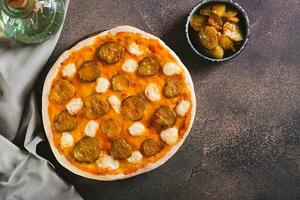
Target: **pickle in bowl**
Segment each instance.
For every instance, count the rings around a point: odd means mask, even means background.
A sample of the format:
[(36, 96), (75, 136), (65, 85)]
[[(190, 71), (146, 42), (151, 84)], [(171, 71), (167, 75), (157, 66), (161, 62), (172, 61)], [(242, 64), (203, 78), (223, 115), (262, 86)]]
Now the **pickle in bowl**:
[(198, 54), (212, 61), (222, 61), (233, 57), (242, 50), (247, 42), (249, 33), (249, 20), (244, 10), (235, 3), (223, 1), (208, 1), (198, 4), (192, 11), (188, 19), (187, 26), (187, 34), (188, 40), (194, 51)]

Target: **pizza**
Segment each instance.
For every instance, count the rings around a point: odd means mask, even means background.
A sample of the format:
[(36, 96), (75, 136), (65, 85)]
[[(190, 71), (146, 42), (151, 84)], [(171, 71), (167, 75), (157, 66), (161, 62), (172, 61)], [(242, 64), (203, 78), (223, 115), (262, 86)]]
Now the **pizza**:
[(42, 102), (42, 111), (44, 128), (52, 150), (60, 164), (74, 173), (88, 178), (100, 180), (112, 180), (128, 178), (154, 169), (166, 162), (179, 149), (190, 130), (194, 119), (196, 102), (193, 84), (189, 72), (173, 51), (158, 38), (133, 27), (127, 26), (119, 26), (84, 40), (62, 54), (49, 72), (44, 83)]

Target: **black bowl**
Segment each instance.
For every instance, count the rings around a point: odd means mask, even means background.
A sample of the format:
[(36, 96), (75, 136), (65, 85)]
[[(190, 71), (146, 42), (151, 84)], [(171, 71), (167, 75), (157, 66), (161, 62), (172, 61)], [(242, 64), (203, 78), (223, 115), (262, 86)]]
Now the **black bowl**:
[[(233, 58), (242, 52), (242, 51), (245, 47), (249, 39), (250, 29), (250, 24), (249, 19), (246, 13), (242, 7), (238, 4), (229, 0), (203, 0), (193, 8), (189, 15), (187, 19), (186, 26), (186, 36), (189, 44), (195, 53), (204, 58), (211, 61), (215, 62), (226, 61)], [(198, 11), (204, 7), (211, 5), (217, 3), (222, 3), (226, 4), (227, 7), (230, 8), (234, 9), (238, 11), (238, 15), (237, 15), (240, 20), (240, 22), (239, 22), (241, 30), (245, 37), (244, 41), (237, 47), (237, 51), (233, 53), (227, 53), (225, 51), (224, 57), (221, 59), (216, 59), (209, 57), (205, 51), (205, 50), (201, 45), (198, 38), (198, 34), (192, 28), (189, 24), (189, 22), (191, 18), (195, 13), (199, 13), (200, 12)]]

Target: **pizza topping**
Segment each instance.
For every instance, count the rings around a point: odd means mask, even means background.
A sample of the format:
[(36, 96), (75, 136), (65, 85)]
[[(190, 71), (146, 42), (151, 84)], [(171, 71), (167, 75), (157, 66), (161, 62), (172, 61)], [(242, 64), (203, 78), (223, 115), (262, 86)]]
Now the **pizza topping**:
[(122, 66), (122, 70), (128, 73), (132, 73), (136, 71), (138, 67), (138, 64), (136, 60), (134, 59), (127, 59), (123, 64)]
[(126, 76), (119, 74), (115, 75), (114, 75), (111, 80), (113, 90), (116, 91), (121, 92), (119, 91), (123, 91), (127, 86), (128, 88), (129, 82), (129, 81), (126, 77)]
[(66, 108), (70, 114), (74, 115), (78, 112), (80, 111), (83, 106), (83, 102), (81, 98), (75, 98), (71, 100), (66, 106)]
[(65, 132), (75, 130), (77, 126), (77, 122), (76, 118), (72, 115), (66, 110), (65, 110), (61, 112), (57, 115), (57, 116), (54, 123), (54, 127), (57, 132)]
[(59, 102), (64, 101), (69, 99), (74, 96), (75, 92), (75, 88), (69, 81), (65, 80), (59, 80), (55, 82), (51, 90), (50, 97), (50, 99)]
[(152, 101), (157, 101), (161, 99), (160, 94), (160, 93), (159, 89), (157, 85), (153, 83), (152, 83), (148, 84), (148, 85), (145, 90), (145, 94), (148, 99)]
[(110, 83), (107, 79), (103, 78), (99, 78), (97, 79), (96, 92), (99, 93), (104, 93), (109, 89), (110, 85)]
[(145, 131), (145, 127), (144, 126), (141, 122), (134, 122), (128, 129), (129, 133), (133, 136), (138, 136), (143, 135), (144, 131)]
[(156, 154), (161, 150), (161, 146), (160, 142), (157, 141), (151, 138), (147, 138), (149, 139), (144, 140), (141, 147), (141, 150), (144, 156), (148, 157), (152, 156)]
[(124, 51), (124, 47), (122, 45), (115, 41), (109, 41), (111, 42), (107, 42), (100, 46), (98, 53), (98, 56), (100, 59), (108, 64), (114, 64), (118, 63), (121, 59), (123, 55)]
[(178, 129), (176, 128), (169, 128), (165, 130), (163, 130), (160, 134), (160, 136), (163, 141), (169, 145), (173, 145), (177, 142), (178, 136)]
[(133, 151), (131, 156), (127, 159), (128, 162), (133, 164), (140, 163), (143, 158), (143, 155), (138, 151)]
[(152, 76), (158, 73), (160, 66), (157, 60), (153, 57), (146, 57), (141, 61), (140, 60), (139, 65), (137, 70), (137, 74), (140, 76)]
[(177, 75), (175, 74), (180, 74), (181, 70), (180, 66), (178, 64), (171, 62), (167, 63), (163, 66), (163, 73), (168, 76)]
[(112, 144), (111, 152), (110, 152), (112, 157), (115, 159), (120, 160), (126, 159), (130, 157), (132, 153), (132, 147), (127, 142), (125, 139), (116, 139), (118, 140), (114, 140)]
[(78, 75), (81, 80), (87, 82), (92, 82), (96, 80), (100, 75), (100, 70), (95, 61), (84, 61), (86, 62), (82, 63), (78, 71)]
[(113, 118), (111, 118), (105, 121), (104, 122), (101, 127), (102, 132), (106, 134), (110, 139), (115, 139), (119, 138), (122, 130), (121, 122), (117, 119)]
[(100, 157), (96, 162), (99, 168), (105, 169), (114, 170), (119, 168), (119, 161), (114, 159), (110, 156), (105, 154), (101, 155), (100, 156)]
[(87, 108), (87, 109), (86, 113), (88, 118), (92, 119), (96, 119), (105, 114), (109, 111), (109, 105), (105, 97), (102, 96), (98, 94), (92, 94), (86, 98), (84, 103)]
[(96, 138), (95, 137), (85, 136), (74, 146), (72, 153), (74, 159), (79, 162), (92, 163), (96, 161), (99, 158), (100, 150), (99, 144)]
[(172, 127), (175, 124), (177, 120), (177, 118), (175, 113), (170, 107), (163, 105), (159, 107), (158, 107), (155, 112), (153, 117), (153, 121), (157, 124), (164, 128)]
[(140, 49), (138, 45), (136, 43), (132, 43), (128, 46), (127, 50), (130, 51), (128, 52), (134, 55), (138, 55), (137, 56), (144, 54), (143, 53)]
[(116, 113), (120, 113), (121, 102), (118, 98), (117, 96), (112, 96), (108, 98), (109, 103), (113, 109)]
[(72, 63), (67, 65), (62, 69), (62, 75), (67, 78), (71, 78), (76, 74), (77, 68), (76, 70), (76, 65)]
[(181, 100), (176, 107), (175, 112), (176, 110), (177, 115), (182, 116), (180, 117), (184, 117), (186, 114), (190, 106), (190, 102), (185, 100)]
[(94, 120), (90, 120), (87, 124), (84, 130), (85, 135), (92, 137), (95, 137), (96, 133), (99, 128), (99, 124), (95, 121)]
[(63, 148), (67, 148), (73, 146), (73, 142), (74, 140), (72, 135), (67, 132), (63, 132), (61, 138), (60, 143)]
[(178, 96), (182, 94), (183, 94), (183, 86), (179, 79), (177, 78), (173, 78), (171, 79), (170, 79), (164, 84), (163, 93), (165, 97), (169, 98), (173, 98)]
[(122, 115), (128, 118), (133, 121), (137, 121), (142, 119), (144, 115), (144, 111), (146, 108), (146, 101), (144, 97), (140, 95), (132, 95), (123, 100), (121, 104), (121, 111)]

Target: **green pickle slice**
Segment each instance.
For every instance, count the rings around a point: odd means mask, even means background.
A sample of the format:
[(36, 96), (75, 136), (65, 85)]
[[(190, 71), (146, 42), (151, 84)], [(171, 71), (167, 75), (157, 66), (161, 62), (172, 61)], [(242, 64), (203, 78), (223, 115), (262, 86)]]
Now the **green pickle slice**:
[(190, 20), (190, 24), (192, 28), (196, 31), (200, 31), (201, 28), (205, 23), (207, 19), (207, 16), (203, 15), (193, 15)]
[(207, 50), (208, 55), (209, 55), (214, 58), (217, 59), (222, 59), (224, 56), (224, 50), (219, 46), (217, 46), (217, 47), (211, 50)]
[(199, 34), (199, 38), (201, 45), (205, 48), (209, 49), (213, 49), (217, 47), (218, 45), (218, 32), (215, 27), (209, 26), (204, 26), (200, 29)]

